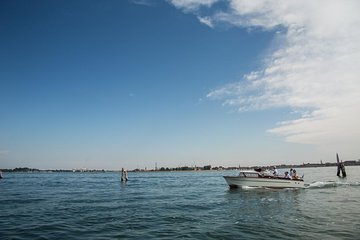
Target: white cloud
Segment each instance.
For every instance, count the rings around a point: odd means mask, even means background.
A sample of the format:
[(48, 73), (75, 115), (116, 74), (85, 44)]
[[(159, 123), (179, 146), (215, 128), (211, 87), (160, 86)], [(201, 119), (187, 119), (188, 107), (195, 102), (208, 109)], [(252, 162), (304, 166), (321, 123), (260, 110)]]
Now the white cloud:
[(215, 27), (214, 26), (210, 17), (198, 17), (198, 20), (202, 23), (210, 27), (211, 28)]
[(167, 0), (176, 7), (185, 10), (196, 10), (200, 7), (209, 7), (215, 3), (219, 1), (220, 0)]
[[(284, 0), (255, 0), (251, 1), (233, 0), (228, 3), (227, 10), (214, 13), (206, 18), (210, 23), (226, 22), (238, 27), (255, 28), (275, 31), (281, 29), (277, 35), (279, 44), (275, 49), (264, 61), (264, 67), (248, 74), (240, 82), (228, 84), (207, 94), (211, 98), (222, 99), (225, 105), (236, 106), (241, 111), (257, 110), (284, 107), (288, 107), (303, 113), (301, 117), (280, 123), (268, 132), (284, 136), (288, 142), (305, 143), (320, 145), (342, 145), (351, 146), (358, 151), (357, 146), (360, 141), (360, 126), (358, 122), (360, 115), (360, 1), (354, 0), (341, 1), (337, 0), (300, 1)], [(199, 1), (193, 1), (200, 8)], [(190, 7), (192, 1), (186, 1)], [(208, 2), (204, 7), (210, 7)], [(174, 5), (180, 7), (185, 7), (180, 5)]]
[(131, 2), (135, 4), (147, 6), (152, 6), (150, 5), (154, 4), (154, 2), (150, 0), (130, 0)]

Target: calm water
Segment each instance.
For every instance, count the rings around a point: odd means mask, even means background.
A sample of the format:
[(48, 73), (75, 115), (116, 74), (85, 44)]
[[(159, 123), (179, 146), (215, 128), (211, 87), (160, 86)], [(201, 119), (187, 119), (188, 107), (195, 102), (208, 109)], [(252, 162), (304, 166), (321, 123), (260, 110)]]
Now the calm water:
[(172, 239), (176, 238), (201, 239), (266, 239), (270, 238), (293, 239), (360, 239), (360, 167), (347, 167), (348, 178), (344, 180), (336, 177), (336, 167), (326, 168), (297, 169), (300, 174), (305, 173), (305, 178), (310, 185), (308, 189), (295, 190), (245, 189), (229, 190), (222, 175), (235, 175), (237, 171), (210, 172), (129, 173), (130, 181), (126, 184), (120, 183), (120, 173), (4, 173), (4, 179), (0, 180), (0, 239)]

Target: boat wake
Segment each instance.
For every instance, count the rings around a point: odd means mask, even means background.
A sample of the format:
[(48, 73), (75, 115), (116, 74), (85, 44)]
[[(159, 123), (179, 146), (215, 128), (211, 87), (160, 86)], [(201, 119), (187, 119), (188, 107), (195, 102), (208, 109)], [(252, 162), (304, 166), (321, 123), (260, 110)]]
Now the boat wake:
[(263, 187), (259, 187), (245, 186), (241, 186), (241, 187), (233, 189), (233, 190), (237, 190), (239, 189), (249, 191), (277, 191), (288, 190), (292, 190), (296, 191), (300, 189), (296, 188), (279, 188)]
[(320, 182), (314, 182), (309, 184), (305, 184), (305, 187), (310, 189), (325, 188), (341, 187), (344, 186), (360, 186), (360, 182), (349, 182), (331, 181), (327, 181), (323, 182), (319, 181)]

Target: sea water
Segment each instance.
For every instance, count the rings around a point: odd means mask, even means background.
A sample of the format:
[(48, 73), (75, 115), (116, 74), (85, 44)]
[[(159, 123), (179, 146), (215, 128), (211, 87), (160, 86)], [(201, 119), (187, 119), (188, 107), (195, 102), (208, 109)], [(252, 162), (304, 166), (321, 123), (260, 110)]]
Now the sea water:
[(227, 175), (237, 175), (236, 171), (163, 172), (149, 172), (129, 173), (129, 182), (120, 183), (120, 172), (92, 173), (4, 173), (4, 179), (0, 179), (0, 239), (183, 239), (341, 239), (360, 239), (360, 167), (346, 167), (348, 176), (345, 180), (337, 177), (335, 167), (296, 169), (300, 176), (304, 173), (308, 189), (263, 189), (253, 188), (230, 190), (222, 176)]

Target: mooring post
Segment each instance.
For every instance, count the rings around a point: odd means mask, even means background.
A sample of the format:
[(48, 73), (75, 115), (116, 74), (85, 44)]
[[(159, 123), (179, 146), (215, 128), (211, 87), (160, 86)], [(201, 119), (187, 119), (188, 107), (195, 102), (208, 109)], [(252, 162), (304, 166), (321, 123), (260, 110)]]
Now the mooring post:
[(127, 170), (124, 170), (124, 168), (122, 168), (121, 173), (121, 181), (123, 182), (127, 182), (128, 180), (128, 175)]
[(346, 173), (344, 163), (343, 165), (342, 159), (340, 162), (339, 158), (338, 153), (336, 154), (337, 158), (337, 176), (340, 177), (341, 177), (340, 174), (340, 170), (342, 175), (343, 178), (346, 177)]
[(340, 166), (342, 174), (342, 177), (346, 177), (346, 174), (345, 167), (342, 161), (341, 160)]
[(341, 168), (339, 158), (338, 153), (336, 153), (337, 161), (337, 176), (340, 177), (340, 170)]
[(121, 182), (125, 181), (125, 177), (124, 168), (122, 168), (121, 173)]

